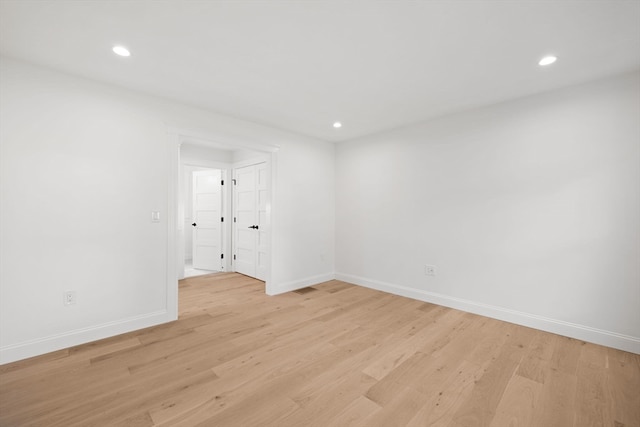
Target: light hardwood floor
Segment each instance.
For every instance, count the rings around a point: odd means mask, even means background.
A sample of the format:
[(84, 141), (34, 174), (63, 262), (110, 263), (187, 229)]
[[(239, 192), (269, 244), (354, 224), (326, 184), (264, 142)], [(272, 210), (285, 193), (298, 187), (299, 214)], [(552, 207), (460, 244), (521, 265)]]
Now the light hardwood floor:
[(0, 367), (0, 426), (275, 426), (282, 427), (331, 426), (402, 427), (433, 426), (640, 427), (640, 356), (434, 305), (333, 281), (275, 297), (265, 296), (263, 283), (231, 272), (184, 280), (180, 286), (180, 317), (178, 321)]

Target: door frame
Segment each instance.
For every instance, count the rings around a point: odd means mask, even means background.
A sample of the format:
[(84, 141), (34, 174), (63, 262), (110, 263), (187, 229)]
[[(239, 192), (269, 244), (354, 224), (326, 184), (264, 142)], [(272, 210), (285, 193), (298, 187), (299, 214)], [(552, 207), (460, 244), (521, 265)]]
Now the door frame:
[(179, 199), (178, 195), (181, 171), (180, 146), (185, 143), (200, 145), (204, 147), (232, 150), (251, 150), (264, 157), (269, 175), (269, 182), (266, 220), (269, 225), (270, 232), (267, 237), (268, 257), (265, 285), (265, 293), (270, 295), (274, 293), (274, 286), (272, 277), (273, 267), (278, 256), (275, 250), (274, 243), (277, 230), (274, 226), (274, 218), (277, 213), (276, 192), (276, 175), (279, 146), (253, 143), (190, 129), (186, 129), (167, 126), (168, 181), (167, 216), (167, 242), (166, 293), (167, 313), (170, 319), (174, 320), (178, 318), (178, 263), (182, 261), (184, 275), (184, 259), (179, 260), (179, 230), (178, 226), (179, 216)]

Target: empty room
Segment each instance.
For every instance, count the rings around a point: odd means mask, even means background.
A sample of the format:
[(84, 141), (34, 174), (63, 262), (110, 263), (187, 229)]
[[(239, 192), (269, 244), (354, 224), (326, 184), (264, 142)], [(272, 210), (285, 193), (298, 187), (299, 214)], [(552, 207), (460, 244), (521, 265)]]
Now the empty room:
[(640, 0), (540, 1), (451, 0), (433, 1), (0, 0), (0, 427), (36, 426), (395, 427), (640, 427)]

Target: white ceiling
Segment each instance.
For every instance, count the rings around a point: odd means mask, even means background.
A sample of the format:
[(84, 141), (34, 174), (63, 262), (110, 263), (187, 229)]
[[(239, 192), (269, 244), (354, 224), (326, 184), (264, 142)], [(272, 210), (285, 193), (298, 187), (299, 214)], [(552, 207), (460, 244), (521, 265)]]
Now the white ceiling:
[[(94, 1), (0, 0), (0, 53), (9, 56), (267, 125), (331, 141), (346, 140), (453, 112), (481, 106), (640, 68), (640, 1), (563, 1), (480, 0), (420, 1), (185, 1)], [(133, 54), (129, 59), (114, 56), (110, 48), (115, 44), (127, 45)], [(557, 54), (558, 63), (541, 69), (536, 62), (547, 53)], [(339, 119), (344, 125), (340, 130), (333, 129), (332, 123)]]

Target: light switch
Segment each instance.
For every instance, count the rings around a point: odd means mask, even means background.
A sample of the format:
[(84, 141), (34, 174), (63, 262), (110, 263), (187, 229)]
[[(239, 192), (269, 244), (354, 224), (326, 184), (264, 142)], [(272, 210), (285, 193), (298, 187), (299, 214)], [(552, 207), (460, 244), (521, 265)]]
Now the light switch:
[(154, 222), (160, 222), (160, 212), (158, 211), (152, 211), (151, 214), (151, 221)]

